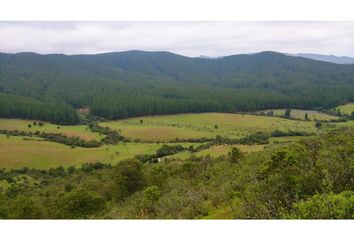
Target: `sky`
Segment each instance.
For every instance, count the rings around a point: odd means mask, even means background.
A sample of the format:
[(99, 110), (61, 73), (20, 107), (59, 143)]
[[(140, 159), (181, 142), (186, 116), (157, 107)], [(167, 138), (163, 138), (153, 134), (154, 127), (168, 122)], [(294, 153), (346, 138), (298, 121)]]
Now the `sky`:
[(35, 52), (44, 54), (53, 53), (76, 54), (91, 54), (107, 52), (117, 52), (131, 50), (160, 51), (168, 51), (187, 56), (194, 57), (203, 55), (214, 57), (264, 51), (274, 51), (286, 53), (314, 53), (354, 57), (354, 22), (214, 22), (128, 22), (0, 22), (0, 52), (12, 53), (23, 52)]

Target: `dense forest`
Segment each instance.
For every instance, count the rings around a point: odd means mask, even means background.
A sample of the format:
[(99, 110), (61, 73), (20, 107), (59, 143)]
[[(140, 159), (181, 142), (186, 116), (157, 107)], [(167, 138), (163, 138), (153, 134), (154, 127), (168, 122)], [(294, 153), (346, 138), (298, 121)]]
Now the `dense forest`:
[(145, 115), (190, 112), (234, 112), (251, 111), (269, 108), (293, 108), (312, 109), (319, 108), (326, 109), (348, 101), (354, 101), (354, 65), (342, 65), (323, 62), (271, 52), (243, 55), (237, 55), (214, 59), (190, 58), (166, 52), (155, 52), (129, 51), (127, 52), (99, 54), (95, 55), (65, 55), (57, 54), (43, 55), (32, 53), (0, 54), (0, 117), (13, 117), (32, 118), (67, 124), (77, 123), (78, 119), (75, 112), (75, 108), (90, 107), (92, 115), (111, 119)]
[(234, 147), (227, 156), (215, 158), (209, 156), (201, 157), (192, 157), (186, 160), (171, 159), (155, 163), (147, 163), (134, 159), (129, 159), (119, 162), (115, 165), (96, 163), (85, 164), (78, 168), (73, 167), (44, 170), (27, 169), (0, 170), (0, 218), (140, 218), (222, 218), (255, 219), (301, 218), (350, 219), (354, 218), (354, 132), (352, 128), (331, 131), (324, 135), (311, 137), (285, 147), (277, 147), (246, 155)]

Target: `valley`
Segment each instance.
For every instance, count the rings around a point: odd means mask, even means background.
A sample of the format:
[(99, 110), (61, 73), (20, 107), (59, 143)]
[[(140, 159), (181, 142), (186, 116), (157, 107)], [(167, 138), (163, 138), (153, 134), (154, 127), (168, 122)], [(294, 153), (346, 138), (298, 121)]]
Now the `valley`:
[(167, 52), (127, 51), (85, 55), (21, 53), (14, 54), (0, 53), (0, 219), (236, 219), (343, 219), (354, 218), (354, 205), (354, 65), (324, 62), (273, 52), (234, 55), (217, 58), (194, 58)]
[[(119, 132), (125, 139), (113, 144), (105, 144), (95, 147), (68, 146), (58, 142), (49, 141), (34, 134), (36, 132), (60, 134), (69, 137), (73, 137), (88, 141), (93, 140), (100, 141), (107, 136), (99, 132), (93, 132), (88, 125), (61, 125), (33, 120), (7, 119), (0, 119), (0, 130), (6, 130), (15, 131), (15, 136), (8, 134), (0, 134), (0, 168), (20, 168), (24, 167), (42, 169), (74, 166), (78, 167), (85, 163), (101, 162), (107, 164), (115, 164), (122, 160), (135, 158), (140, 155), (153, 156), (165, 143), (169, 146), (180, 146), (184, 147), (176, 153), (167, 153), (162, 159), (174, 158), (185, 159), (193, 156), (200, 157), (209, 155), (213, 157), (227, 156), (231, 149), (235, 147), (246, 153), (261, 151), (264, 149), (289, 144), (312, 136), (343, 127), (354, 126), (354, 121), (338, 122), (329, 122), (338, 117), (312, 111), (291, 110), (291, 118), (283, 118), (284, 110), (266, 110), (261, 115), (247, 114), (211, 113), (183, 114), (139, 117), (112, 121), (102, 121), (97, 124), (104, 128)], [(243, 143), (237, 142), (257, 134), (261, 135), (262, 139)], [(301, 119), (305, 112), (309, 114), (309, 120)], [(269, 111), (273, 111), (274, 116), (263, 116)], [(316, 127), (316, 121), (321, 121), (321, 127)], [(196, 151), (200, 145), (206, 145)], [(21, 137), (20, 132), (27, 133)]]

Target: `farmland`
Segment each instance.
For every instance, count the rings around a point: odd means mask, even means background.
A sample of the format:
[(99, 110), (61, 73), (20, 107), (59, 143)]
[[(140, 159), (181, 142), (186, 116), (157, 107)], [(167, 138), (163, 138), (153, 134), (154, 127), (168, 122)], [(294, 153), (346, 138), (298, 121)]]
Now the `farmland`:
[[(43, 169), (54, 168), (60, 166), (78, 166), (84, 163), (100, 162), (113, 164), (124, 159), (133, 158), (137, 155), (154, 155), (164, 142), (170, 145), (181, 145), (186, 148), (192, 145), (196, 147), (219, 136), (231, 139), (240, 139), (259, 132), (270, 133), (276, 130), (285, 132), (294, 131), (316, 134), (339, 127), (348, 126), (353, 126), (353, 121), (330, 123), (323, 123), (321, 128), (316, 128), (314, 121), (295, 120), (276, 117), (245, 114), (213, 113), (199, 113), (197, 114), (184, 114), (140, 117), (113, 121), (105, 121), (99, 122), (99, 126), (108, 127), (112, 130), (116, 130), (129, 139), (128, 141), (91, 148), (72, 147), (58, 143), (46, 141), (37, 137), (8, 136), (0, 135), (0, 167), (9, 168), (15, 168), (26, 167)], [(6, 119), (0, 119), (0, 129), (33, 132), (38, 131), (52, 133), (60, 133), (67, 136), (76, 136), (86, 140), (100, 140), (104, 136), (99, 133), (90, 131), (87, 125), (77, 125), (67, 126), (48, 123), (34, 124), (34, 120)], [(286, 144), (305, 138), (301, 136), (289, 136), (287, 137), (273, 137), (269, 139), (269, 144), (250, 145), (240, 144), (221, 144), (215, 143), (208, 147), (193, 153), (187, 150), (165, 157), (185, 159), (193, 155), (199, 157), (209, 155), (213, 157), (227, 155), (233, 146), (245, 153), (260, 151), (273, 145)], [(198, 143), (191, 143), (187, 141), (198, 141), (205, 138)], [(169, 143), (174, 141), (178, 138), (178, 143)], [(318, 117), (320, 113), (316, 113)]]
[(350, 115), (354, 110), (354, 103), (346, 103), (348, 104), (338, 106), (336, 109), (337, 111), (338, 109), (341, 113)]
[(309, 122), (294, 120), (272, 117), (243, 114), (215, 113), (202, 113), (198, 114), (183, 114), (145, 117), (127, 119), (115, 121), (102, 122), (101, 125), (117, 130), (121, 130), (122, 135), (135, 139), (137, 138), (147, 140), (159, 140), (161, 141), (172, 140), (176, 138), (182, 139), (195, 138), (214, 138), (218, 135), (231, 138), (240, 138), (256, 132), (270, 132), (275, 130), (288, 131), (303, 131), (311, 133), (317, 131), (313, 122)]
[[(122, 159), (132, 158), (138, 154), (154, 154), (161, 145), (154, 143), (150, 144), (132, 143), (124, 143), (116, 145), (107, 145), (97, 148), (71, 148), (68, 146), (56, 143), (44, 141), (37, 139), (25, 140), (21, 137), (0, 135), (0, 166), (6, 168), (19, 168), (25, 166), (31, 168), (47, 169), (52, 167), (65, 166), (78, 166), (84, 163), (94, 162), (111, 163), (113, 164)], [(197, 145), (198, 144), (184, 143), (183, 146)]]
[[(305, 120), (305, 116), (307, 113), (308, 117), (308, 120), (313, 121), (327, 121), (339, 119), (337, 118), (339, 117), (330, 115), (313, 110), (307, 110), (291, 109), (290, 114), (290, 118), (294, 119)], [(268, 109), (270, 110), (260, 111), (257, 113), (263, 113), (268, 114), (273, 111), (273, 115), (279, 117), (284, 116), (286, 110), (284, 109)]]
[[(23, 131), (30, 132), (28, 131), (34, 132), (38, 131), (42, 132), (51, 133), (60, 133), (69, 137), (78, 137), (84, 140), (99, 140), (103, 137), (98, 134), (100, 133), (91, 132), (86, 125), (74, 125), (70, 126), (53, 124), (45, 122), (40, 122), (44, 125), (40, 126), (35, 120), (10, 119), (0, 119), (0, 129), (5, 130), (14, 130)], [(33, 123), (36, 122), (36, 125)]]

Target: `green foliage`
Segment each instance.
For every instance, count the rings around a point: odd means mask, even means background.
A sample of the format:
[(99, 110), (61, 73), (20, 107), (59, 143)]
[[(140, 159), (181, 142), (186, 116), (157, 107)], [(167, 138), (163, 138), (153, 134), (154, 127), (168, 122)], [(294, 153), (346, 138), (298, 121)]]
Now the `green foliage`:
[(317, 194), (304, 201), (303, 200), (299, 202), (294, 204), (290, 212), (287, 216), (288, 218), (309, 219), (354, 219), (354, 192), (350, 191), (345, 191), (338, 194), (331, 193), (329, 194)]
[(112, 175), (113, 181), (114, 196), (117, 201), (121, 201), (135, 192), (142, 189), (146, 184), (145, 176), (142, 171), (142, 163), (134, 159), (132, 160), (126, 160), (119, 162), (114, 170), (113, 177)]
[(129, 218), (150, 219), (179, 218), (183, 219), (212, 218), (262, 219), (297, 218), (328, 218), (353, 219), (354, 185), (354, 129), (344, 128), (318, 136), (309, 137), (290, 145), (264, 149), (263, 151), (246, 154), (241, 154), (237, 149), (233, 149), (228, 156), (214, 158), (209, 155), (184, 159), (165, 159), (157, 164), (145, 164), (135, 159), (125, 160), (113, 166), (97, 163), (84, 165), (80, 168), (58, 168), (47, 170), (39, 170), (27, 168), (8, 170), (0, 170), (0, 218), (116, 218), (120, 219)]
[[(75, 110), (70, 105), (58, 102), (46, 101), (41, 101), (33, 99), (34, 98), (8, 94), (4, 94), (0, 92), (0, 117), (15, 118), (37, 119), (56, 123), (67, 124), (74, 124), (78, 123), (78, 117)], [(31, 124), (27, 126), (31, 129)]]
[(154, 202), (160, 199), (162, 195), (162, 193), (158, 187), (156, 186), (150, 186), (152, 187), (147, 187), (144, 191), (144, 197), (148, 200)]
[(57, 202), (56, 207), (57, 213), (59, 218), (74, 219), (79, 218), (85, 218), (92, 217), (96, 214), (102, 212), (105, 206), (105, 199), (97, 193), (84, 190), (75, 190), (70, 192), (63, 195)]
[(9, 213), (7, 217), (7, 218), (12, 219), (37, 219), (42, 217), (41, 213), (41, 209), (40, 207), (37, 203), (27, 196), (19, 195), (14, 201), (10, 203), (10, 206), (8, 211)]
[(243, 153), (240, 151), (241, 150), (235, 147), (234, 146), (228, 154), (229, 158), (229, 160), (233, 163), (239, 163), (243, 158), (244, 160), (244, 156)]
[(350, 116), (350, 119), (353, 120), (354, 120), (354, 111), (353, 111)]
[(284, 117), (289, 118), (290, 118), (291, 113), (291, 109), (286, 109), (285, 114), (284, 112)]
[(85, 141), (78, 137), (69, 137), (65, 135), (58, 133), (49, 133), (36, 131), (35, 133), (22, 131), (14, 130), (1, 130), (0, 128), (0, 134), (4, 134), (14, 136), (30, 136), (28, 137), (36, 136), (44, 139), (48, 141), (55, 142), (67, 145), (72, 147), (73, 148), (76, 146), (88, 148), (92, 148), (101, 146), (103, 142), (99, 142), (95, 140)]
[(180, 145), (171, 145), (171, 146), (163, 144), (159, 149), (158, 149), (156, 153), (156, 157), (160, 157), (174, 154), (181, 151), (186, 150)]

